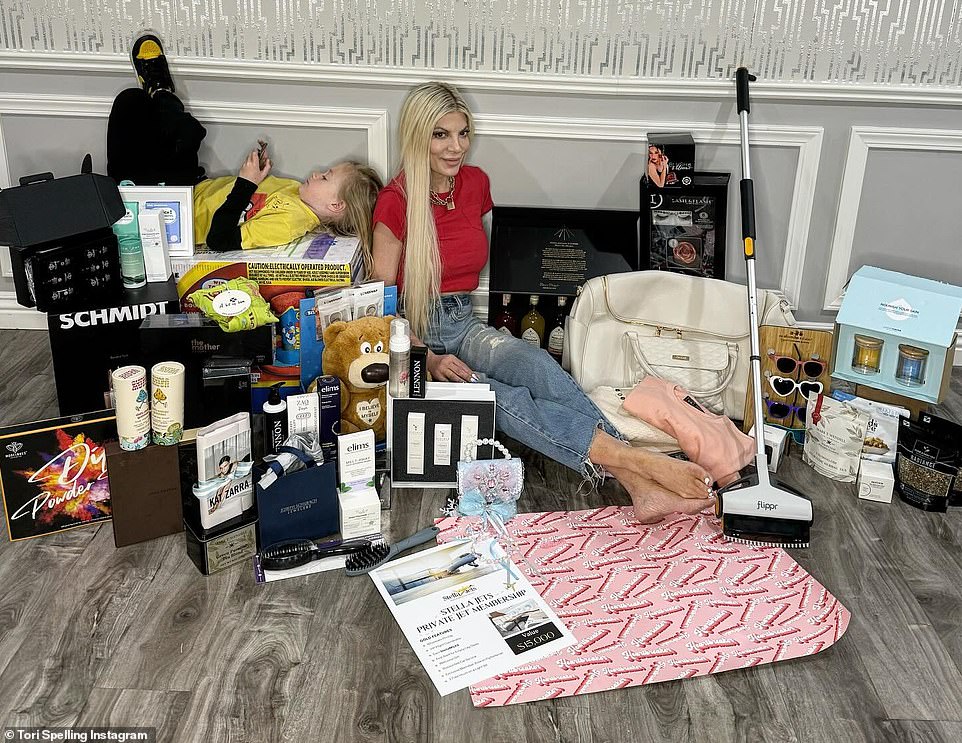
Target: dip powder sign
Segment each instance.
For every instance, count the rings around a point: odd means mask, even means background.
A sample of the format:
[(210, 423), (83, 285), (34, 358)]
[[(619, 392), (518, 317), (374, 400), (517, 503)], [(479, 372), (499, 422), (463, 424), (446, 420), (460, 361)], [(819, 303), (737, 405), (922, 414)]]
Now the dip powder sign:
[(98, 412), (0, 428), (0, 483), (7, 525), (11, 541), (33, 538), (110, 519), (111, 511), (105, 447), (106, 441), (117, 439), (115, 419), (112, 409)]

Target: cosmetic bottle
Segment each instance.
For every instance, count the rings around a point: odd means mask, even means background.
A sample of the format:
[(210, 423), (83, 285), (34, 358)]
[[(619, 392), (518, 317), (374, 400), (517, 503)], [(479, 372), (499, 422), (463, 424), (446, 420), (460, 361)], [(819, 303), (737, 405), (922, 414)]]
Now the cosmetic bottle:
[(126, 209), (125, 215), (116, 222), (112, 228), (117, 239), (121, 273), (124, 288), (131, 289), (146, 286), (146, 271), (138, 220), (138, 202), (124, 202)]
[(287, 403), (280, 395), (280, 388), (283, 383), (277, 383), (271, 387), (268, 399), (262, 407), (266, 417), (266, 444), (267, 454), (277, 454), (280, 447), (287, 438)]
[(516, 318), (511, 314), (510, 310), (511, 294), (502, 294), (502, 300), (503, 308), (496, 318), (494, 324), (494, 328), (499, 331), (509, 335), (517, 335), (518, 331), (518, 323)]
[(406, 398), (410, 396), (409, 387), (409, 377), (410, 351), (411, 347), (409, 325), (408, 320), (401, 318), (397, 318), (391, 321), (390, 328), (389, 355), (389, 395), (394, 398)]
[(553, 328), (548, 335), (547, 346), (548, 352), (560, 362), (562, 356), (565, 333), (565, 309), (567, 298), (563, 296), (558, 297), (558, 307)]
[(538, 312), (537, 307), (539, 300), (539, 295), (532, 295), (530, 298), (530, 305), (529, 310), (525, 316), (521, 319), (521, 339), (532, 345), (540, 347), (543, 345), (545, 326), (545, 321), (543, 316)]

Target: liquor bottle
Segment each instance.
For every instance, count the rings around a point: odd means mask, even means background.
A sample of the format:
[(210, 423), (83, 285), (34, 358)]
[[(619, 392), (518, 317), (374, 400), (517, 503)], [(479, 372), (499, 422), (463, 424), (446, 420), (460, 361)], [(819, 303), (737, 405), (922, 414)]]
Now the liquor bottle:
[(567, 298), (563, 296), (558, 297), (558, 308), (555, 320), (555, 325), (548, 335), (547, 348), (548, 352), (559, 361), (562, 356), (565, 332), (565, 309)]
[(509, 305), (511, 300), (511, 294), (504, 294), (502, 297), (503, 308), (496, 318), (494, 324), (495, 329), (509, 335), (517, 335), (518, 329), (517, 319), (511, 314)]
[(538, 312), (537, 307), (539, 300), (538, 294), (530, 296), (530, 307), (528, 313), (521, 319), (521, 338), (532, 345), (542, 347), (544, 337), (545, 323), (544, 317)]

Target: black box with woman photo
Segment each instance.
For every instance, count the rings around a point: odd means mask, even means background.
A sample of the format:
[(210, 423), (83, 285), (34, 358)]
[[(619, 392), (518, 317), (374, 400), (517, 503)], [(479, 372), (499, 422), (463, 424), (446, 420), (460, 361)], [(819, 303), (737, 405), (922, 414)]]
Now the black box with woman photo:
[(661, 190), (643, 176), (640, 186), (640, 202), (641, 270), (666, 270), (700, 277), (725, 279), (727, 194), (730, 174), (701, 172), (695, 174), (691, 185), (683, 190)]

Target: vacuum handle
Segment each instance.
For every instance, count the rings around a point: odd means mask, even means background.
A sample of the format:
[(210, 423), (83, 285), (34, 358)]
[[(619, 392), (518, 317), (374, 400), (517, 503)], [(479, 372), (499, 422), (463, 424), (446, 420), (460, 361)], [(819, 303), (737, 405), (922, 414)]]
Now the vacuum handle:
[(749, 73), (748, 69), (744, 67), (739, 67), (736, 72), (737, 104), (737, 109), (738, 113), (745, 112), (750, 113), (749, 88), (749, 81), (756, 81), (756, 76)]

